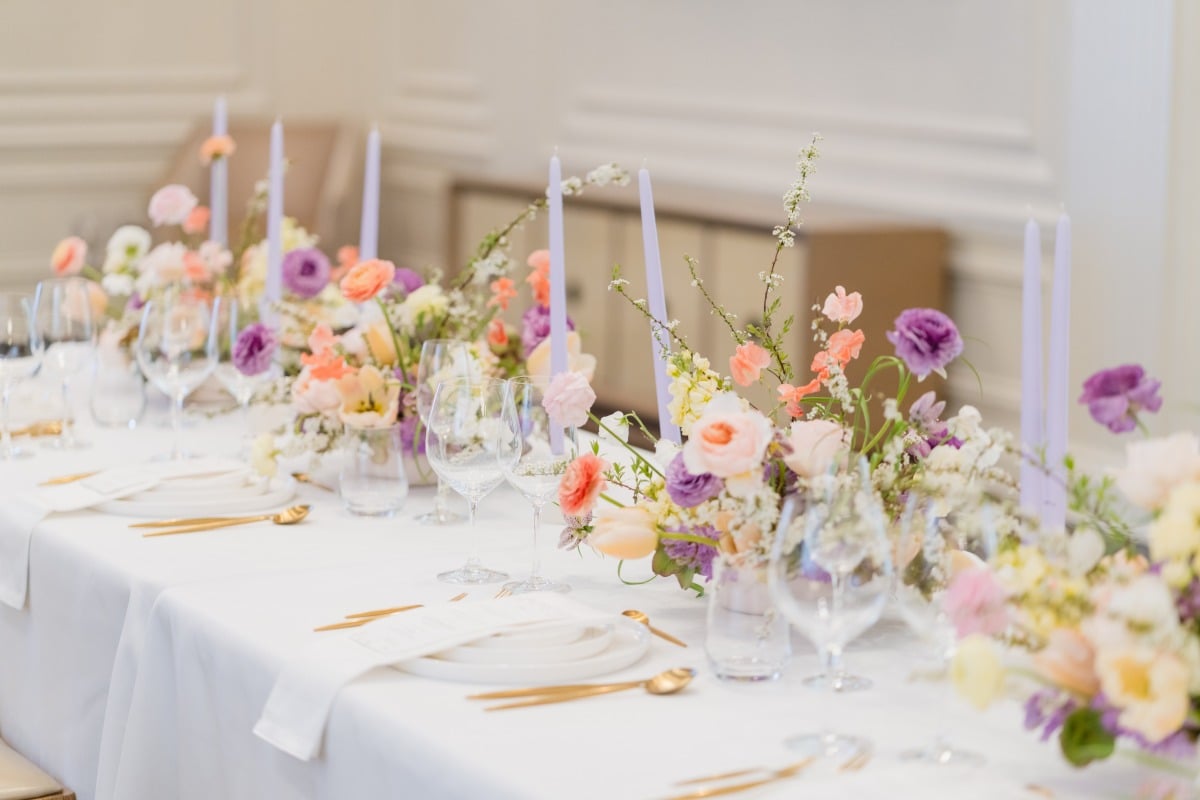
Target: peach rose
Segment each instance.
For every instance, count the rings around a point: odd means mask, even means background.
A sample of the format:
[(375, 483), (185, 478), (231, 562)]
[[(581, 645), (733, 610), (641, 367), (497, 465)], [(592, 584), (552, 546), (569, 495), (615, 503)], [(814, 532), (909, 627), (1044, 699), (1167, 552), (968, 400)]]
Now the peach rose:
[(539, 305), (548, 307), (550, 303), (550, 285), (549, 281), (550, 255), (548, 250), (536, 250), (528, 256), (527, 264), (534, 270), (526, 277), (526, 282), (531, 286), (535, 300)]
[(862, 295), (858, 292), (847, 293), (844, 287), (839, 285), (835, 287), (835, 292), (827, 296), (821, 313), (834, 323), (847, 324), (851, 323), (862, 313), (863, 307)]
[(209, 208), (203, 205), (199, 205), (193, 208), (183, 222), (182, 226), (184, 233), (191, 235), (201, 234), (207, 229), (211, 216), (211, 212)]
[(392, 262), (376, 259), (371, 259), (359, 263), (352, 267), (341, 281), (340, 286), (344, 297), (351, 302), (361, 303), (369, 301), (392, 284), (396, 269)]
[(754, 342), (748, 342), (737, 347), (734, 355), (730, 357), (730, 369), (732, 377), (737, 384), (744, 387), (753, 384), (759, 380), (762, 370), (771, 364), (771, 356), (764, 348)]
[(77, 236), (71, 236), (60, 241), (53, 250), (50, 262), (55, 275), (62, 277), (80, 274), (84, 265), (88, 249), (87, 243), (81, 238)]
[(191, 191), (185, 186), (177, 184), (172, 184), (160, 188), (152, 197), (149, 204), (148, 215), (155, 226), (172, 225), (182, 225), (197, 204), (197, 199)]
[(791, 426), (789, 437), (792, 453), (784, 457), (784, 462), (793, 472), (808, 479), (826, 473), (839, 453), (848, 449), (848, 432), (836, 423), (826, 420), (796, 420)]
[(728, 478), (761, 467), (764, 453), (773, 435), (772, 423), (758, 411), (742, 412), (736, 397), (720, 396), (710, 402), (704, 415), (694, 423), (688, 439), (683, 448), (684, 464), (689, 472), (695, 475), (710, 473), (722, 478)]
[(499, 319), (492, 319), (489, 324), (487, 330), (487, 340), (490, 346), (498, 350), (502, 350), (508, 346), (509, 340), (507, 330), (503, 321)]
[(226, 134), (209, 136), (202, 144), (200, 148), (200, 157), (203, 165), (209, 165), (216, 160), (232, 156), (236, 150), (236, 144), (232, 137)]
[(1049, 634), (1047, 646), (1033, 657), (1033, 663), (1037, 672), (1053, 683), (1071, 692), (1090, 697), (1096, 694), (1101, 685), (1095, 671), (1095, 653), (1088, 639), (1075, 629), (1057, 628)]
[(553, 421), (563, 426), (583, 426), (588, 420), (588, 415), (596, 399), (596, 395), (585, 376), (581, 373), (569, 371), (553, 376), (544, 394), (542, 404)]
[(558, 496), (560, 506), (564, 514), (577, 517), (584, 517), (591, 513), (600, 494), (608, 486), (603, 474), (610, 465), (605, 460), (591, 453), (586, 453), (573, 460), (569, 465), (559, 487)]
[(658, 537), (650, 512), (639, 506), (619, 507), (607, 505), (600, 508), (593, 523), (593, 530), (586, 539), (598, 552), (622, 559), (637, 559), (651, 555), (657, 547)]

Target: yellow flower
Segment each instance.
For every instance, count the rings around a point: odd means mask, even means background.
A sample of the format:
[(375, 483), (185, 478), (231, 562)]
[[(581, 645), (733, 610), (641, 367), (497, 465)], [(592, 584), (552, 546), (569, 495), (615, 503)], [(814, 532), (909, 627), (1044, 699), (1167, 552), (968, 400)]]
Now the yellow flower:
[(973, 634), (960, 641), (951, 664), (951, 678), (958, 691), (974, 706), (980, 710), (987, 708), (1002, 692), (1005, 679), (1005, 671), (995, 644), (992, 640), (981, 634)]
[[(590, 383), (593, 379), (597, 362), (595, 356), (582, 352), (582, 341), (578, 333), (573, 330), (567, 333), (568, 371), (582, 373)], [(549, 378), (550, 372), (551, 345), (549, 336), (535, 347), (526, 360), (526, 371), (530, 377), (538, 377)]]
[(1119, 724), (1142, 735), (1152, 743), (1158, 743), (1181, 727), (1187, 716), (1189, 705), (1187, 668), (1177, 655), (1152, 649), (1130, 647), (1102, 653), (1097, 657), (1096, 666), (1106, 698), (1120, 709)]
[(348, 374), (339, 379), (338, 390), (342, 400), (340, 414), (342, 421), (355, 427), (368, 428), (389, 427), (395, 423), (397, 417), (400, 386), (397, 381), (385, 379), (384, 375), (374, 366), (365, 366), (356, 373)]
[(376, 322), (369, 326), (364, 333), (364, 337), (371, 356), (381, 365), (392, 366), (398, 361), (394, 341), (390, 330), (385, 322)]

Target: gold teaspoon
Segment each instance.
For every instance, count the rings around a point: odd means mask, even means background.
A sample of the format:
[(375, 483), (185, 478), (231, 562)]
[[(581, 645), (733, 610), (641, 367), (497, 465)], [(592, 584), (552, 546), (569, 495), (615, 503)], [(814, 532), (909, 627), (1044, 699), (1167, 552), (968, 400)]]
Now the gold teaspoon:
[(565, 702), (638, 688), (642, 688), (652, 695), (667, 695), (677, 693), (689, 685), (695, 674), (695, 670), (690, 668), (674, 668), (658, 674), (647, 680), (582, 688), (576, 691), (551, 691), (544, 696), (501, 705), (486, 707), (486, 711), (502, 710)]
[(287, 508), (276, 514), (270, 514), (188, 525), (168, 530), (156, 531), (144, 534), (145, 538), (206, 531), (263, 521), (270, 521), (278, 525), (290, 525), (297, 524), (308, 516), (310, 509), (309, 505), (300, 505)]
[(688, 645), (684, 642), (673, 636), (651, 625), (648, 616), (642, 611), (630, 609), (622, 612), (623, 615), (643, 624), (655, 635), (678, 646), (686, 648)]

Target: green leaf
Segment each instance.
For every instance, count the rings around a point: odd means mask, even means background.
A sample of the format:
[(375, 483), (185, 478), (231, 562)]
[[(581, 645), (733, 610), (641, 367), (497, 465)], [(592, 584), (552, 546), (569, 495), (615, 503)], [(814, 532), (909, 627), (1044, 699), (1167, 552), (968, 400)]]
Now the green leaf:
[(1115, 748), (1115, 741), (1113, 735), (1103, 728), (1099, 712), (1089, 708), (1081, 708), (1071, 713), (1066, 719), (1059, 737), (1061, 749), (1064, 756), (1073, 766), (1082, 767), (1099, 760), (1103, 760), (1111, 756)]

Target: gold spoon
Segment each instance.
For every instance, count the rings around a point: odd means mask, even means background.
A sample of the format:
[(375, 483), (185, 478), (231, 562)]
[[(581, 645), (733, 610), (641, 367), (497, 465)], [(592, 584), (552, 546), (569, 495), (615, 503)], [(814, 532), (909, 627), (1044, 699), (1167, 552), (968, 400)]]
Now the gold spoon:
[(769, 773), (766, 777), (760, 778), (755, 780), (715, 787), (703, 788), (669, 798), (667, 800), (695, 800), (737, 793), (795, 777), (802, 773), (814, 760), (812, 757)]
[(318, 481), (312, 477), (309, 473), (301, 472), (294, 472), (290, 474), (292, 478), (299, 482), (311, 485), (329, 492), (336, 492), (337, 490), (332, 487)]
[(278, 525), (290, 525), (297, 524), (308, 516), (310, 509), (309, 505), (300, 505), (287, 508), (276, 514), (270, 514), (193, 524), (167, 530), (156, 531), (144, 534), (144, 538), (199, 532), (269, 520)]
[(668, 634), (663, 631), (652, 626), (647, 615), (642, 611), (630, 609), (622, 612), (623, 615), (643, 624), (655, 635), (678, 646), (686, 648), (689, 645), (675, 637)]
[[(667, 695), (676, 693), (688, 686), (696, 674), (693, 668), (671, 668), (646, 680), (604, 685), (581, 685), (577, 688), (565, 687), (548, 687), (540, 691), (541, 696), (526, 700), (489, 707), (485, 711), (510, 709), (564, 702), (639, 688), (643, 688), (649, 693), (655, 695)], [(504, 692), (470, 696), (470, 699), (500, 699), (496, 695), (505, 696)], [(513, 694), (507, 696), (518, 697), (522, 695)]]

